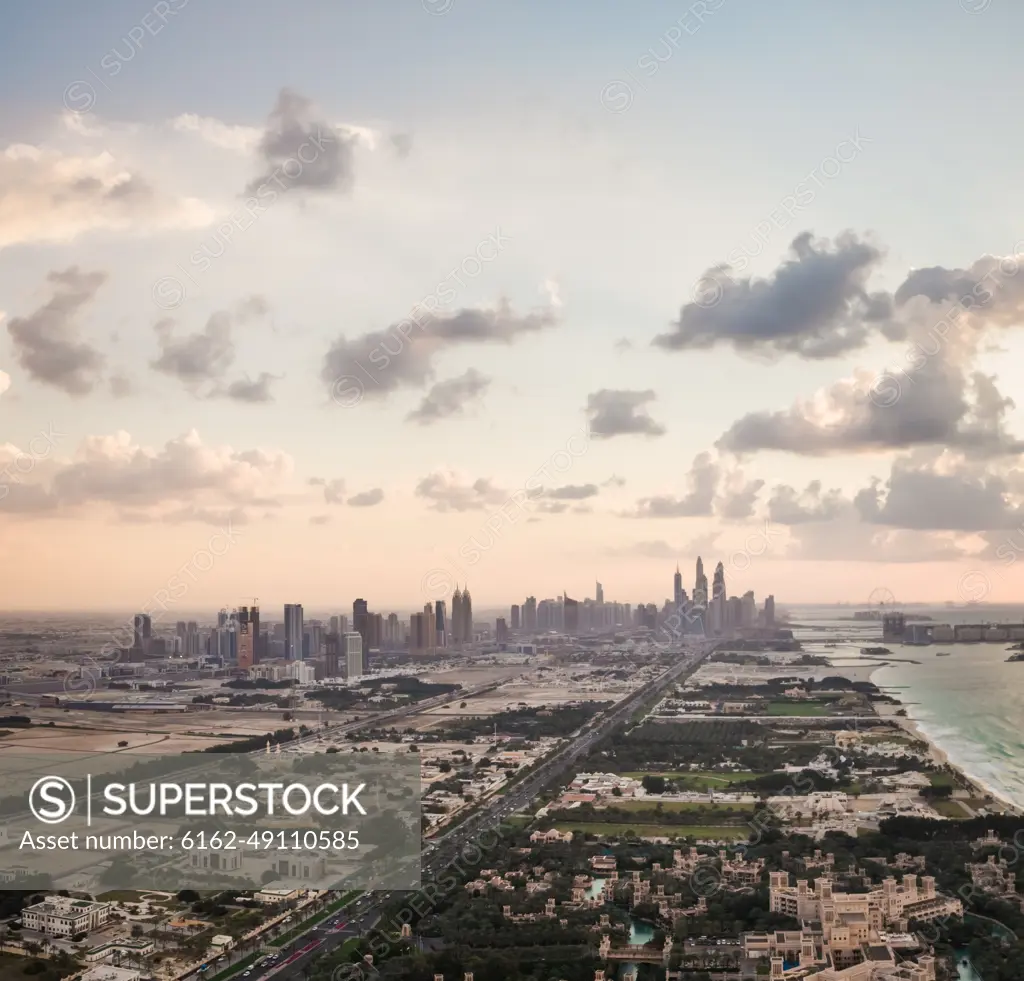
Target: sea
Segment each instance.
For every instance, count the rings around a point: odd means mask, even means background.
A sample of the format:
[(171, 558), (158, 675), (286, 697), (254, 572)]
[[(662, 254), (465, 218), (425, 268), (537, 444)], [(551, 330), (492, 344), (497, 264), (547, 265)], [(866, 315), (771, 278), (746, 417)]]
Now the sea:
[[(992, 795), (1024, 808), (1024, 662), (1006, 663), (1012, 642), (936, 643), (926, 646), (882, 643), (880, 621), (853, 620), (853, 614), (864, 606), (793, 606), (786, 609), (795, 637), (801, 641), (806, 652), (830, 657), (837, 675), (847, 674), (853, 680), (870, 680), (886, 693), (898, 698), (923, 735), (948, 757), (949, 762), (986, 787)], [(909, 618), (928, 617), (936, 623), (1024, 623), (1024, 606), (992, 606), (979, 604), (967, 606), (893, 606)], [(860, 654), (861, 647), (884, 646), (892, 652), (891, 656), (869, 659)]]

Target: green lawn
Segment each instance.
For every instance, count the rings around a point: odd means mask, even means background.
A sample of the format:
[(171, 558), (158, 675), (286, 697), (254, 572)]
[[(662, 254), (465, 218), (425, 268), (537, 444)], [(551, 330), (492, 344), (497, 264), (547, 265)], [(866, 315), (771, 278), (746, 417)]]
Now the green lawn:
[(767, 704), (767, 715), (772, 716), (801, 717), (817, 717), (829, 715), (826, 707), (828, 703), (817, 701), (773, 701)]
[(135, 890), (111, 890), (97, 896), (97, 900), (103, 902), (119, 902), (132, 903), (136, 904), (141, 902), (140, 897), (142, 893)]
[(939, 772), (933, 772), (928, 774), (931, 786), (936, 788), (943, 787), (947, 787), (952, 789), (955, 785), (954, 777), (949, 773), (941, 771)]
[(747, 771), (727, 772), (693, 771), (628, 771), (620, 775), (639, 780), (648, 775), (671, 778), (681, 789), (699, 791), (718, 790), (736, 783), (752, 780), (767, 774)]
[(969, 816), (967, 811), (956, 800), (948, 799), (941, 799), (930, 802), (931, 806), (940, 814), (945, 817), (955, 820), (966, 820)]
[(660, 801), (640, 799), (641, 800), (619, 800), (614, 803), (614, 807), (626, 810), (656, 810), (660, 807), (665, 812), (689, 812), (705, 810), (713, 810), (718, 817), (728, 808), (735, 812), (753, 812), (755, 804), (751, 803), (723, 803), (715, 805), (705, 802)]
[(269, 942), (271, 946), (279, 947), (287, 945), (293, 939), (329, 917), (362, 895), (362, 891), (356, 890), (347, 893), (317, 913), (311, 916), (281, 936)]
[(749, 826), (649, 825), (642, 824), (586, 823), (560, 822), (554, 826), (560, 831), (577, 831), (602, 836), (620, 836), (631, 830), (639, 837), (648, 837), (720, 839), (746, 840), (749, 836), (750, 830)]

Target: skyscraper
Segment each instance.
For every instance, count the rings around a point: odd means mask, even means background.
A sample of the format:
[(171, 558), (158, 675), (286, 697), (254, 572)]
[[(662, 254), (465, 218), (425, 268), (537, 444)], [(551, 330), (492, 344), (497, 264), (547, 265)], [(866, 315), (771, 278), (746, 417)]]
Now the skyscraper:
[(514, 604), (511, 608), (511, 629), (514, 631), (519, 630), (521, 622), (520, 615), (521, 613), (520, 606)]
[(508, 639), (508, 628), (504, 618), (497, 618), (496, 623), (496, 639), (497, 643), (502, 644), (506, 643)]
[(537, 628), (537, 599), (533, 596), (528, 596), (523, 606), (522, 610), (523, 622), (523, 628), (528, 631), (535, 631)]
[(346, 673), (348, 678), (359, 677), (367, 673), (367, 660), (361, 635), (356, 632), (347, 632), (342, 636), (343, 654), (346, 666)]
[(683, 608), (685, 593), (683, 589), (682, 576), (678, 565), (674, 576), (673, 585), (673, 589), (674, 605), (677, 612)]
[(362, 637), (363, 651), (369, 651), (369, 622), (368, 605), (366, 600), (358, 597), (353, 604), (353, 630)]
[(595, 602), (598, 604), (604, 604), (604, 595), (602, 583), (598, 582), (596, 583), (595, 598)]
[(434, 617), (435, 635), (434, 646), (437, 648), (445, 648), (447, 645), (447, 620), (446, 601), (438, 599), (435, 603)]
[(771, 627), (775, 625), (775, 599), (773, 594), (766, 597), (764, 605), (764, 622), (766, 627)]
[(284, 655), (287, 660), (302, 660), (303, 654), (304, 630), (303, 607), (299, 604), (286, 604), (284, 608)]
[(579, 630), (579, 603), (565, 594), (563, 596), (563, 619), (565, 632), (569, 634), (576, 634)]
[(451, 621), (452, 619), (451, 631), (452, 645), (458, 646), (465, 642), (462, 632), (463, 622), (463, 614), (462, 614), (463, 602), (462, 593), (457, 583), (452, 598)]
[(463, 591), (462, 600), (462, 631), (463, 643), (472, 643), (474, 639), (474, 631), (472, 605), (470, 594), (467, 586)]
[(260, 631), (260, 616), (258, 606), (254, 605), (250, 607), (239, 607), (237, 619), (238, 626), (237, 655), (239, 668), (249, 668), (258, 663), (257, 647)]
[(708, 601), (708, 580), (704, 573), (702, 558), (699, 555), (696, 561), (696, 573), (693, 600), (695, 607), (706, 608)]

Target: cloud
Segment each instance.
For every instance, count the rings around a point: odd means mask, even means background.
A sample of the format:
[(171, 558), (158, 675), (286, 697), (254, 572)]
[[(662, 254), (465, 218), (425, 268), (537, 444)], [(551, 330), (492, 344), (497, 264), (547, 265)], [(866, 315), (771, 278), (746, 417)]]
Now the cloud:
[(402, 321), (384, 330), (371, 332), (351, 339), (340, 337), (334, 341), (323, 360), (320, 378), (333, 396), (341, 389), (357, 386), (368, 399), (384, 399), (400, 388), (421, 388), (434, 378), (433, 358), (442, 350), (461, 345), (479, 343), (511, 344), (521, 336), (538, 332), (558, 322), (553, 310), (541, 310), (525, 315), (515, 315), (504, 299), (495, 309), (464, 309), (448, 314), (431, 315), (421, 311), (417, 320)]
[[(51, 460), (32, 472), (33, 482), (18, 484), (23, 512), (79, 509), (94, 505), (112, 505), (131, 520), (198, 521), (211, 514), (224, 514), (246, 506), (280, 507), (282, 488), (293, 472), (292, 458), (281, 452), (256, 449), (238, 451), (226, 446), (207, 446), (193, 429), (156, 449), (140, 446), (124, 430), (108, 436), (89, 436), (83, 440), (74, 458), (66, 461)], [(10, 508), (10, 496), (0, 511)]]
[(224, 394), (230, 399), (247, 403), (269, 403), (274, 401), (270, 388), (271, 383), (278, 379), (265, 371), (254, 381), (246, 377), (233, 382), (224, 390)]
[(345, 481), (341, 479), (335, 479), (330, 481), (320, 481), (324, 487), (324, 499), (327, 504), (345, 504)]
[(687, 478), (690, 489), (686, 495), (680, 498), (669, 496), (656, 496), (640, 499), (634, 511), (623, 513), (624, 517), (645, 518), (661, 518), (711, 516), (722, 469), (712, 458), (710, 453), (704, 452), (695, 457)]
[(479, 478), (470, 484), (453, 472), (443, 472), (437, 471), (421, 479), (415, 489), (416, 496), (427, 500), (432, 509), (444, 512), (452, 511), (461, 512), (485, 508), (504, 503), (510, 498), (508, 492), (496, 487), (489, 478)]
[(142, 177), (125, 169), (108, 152), (89, 157), (68, 155), (34, 146), (12, 145), (0, 153), (0, 249), (14, 244), (38, 242), (68, 242), (80, 235), (95, 230), (136, 231), (149, 232), (162, 229), (183, 229), (204, 227), (214, 220), (215, 212), (194, 198), (175, 199), (159, 193)]
[(408, 414), (407, 419), (418, 422), (422, 425), (429, 425), (448, 417), (464, 415), (470, 405), (480, 400), (491, 384), (491, 380), (483, 375), (475, 369), (470, 368), (460, 376), (434, 384), (416, 409)]
[(171, 126), (176, 132), (196, 134), (205, 142), (217, 147), (243, 153), (252, 153), (258, 148), (262, 133), (258, 128), (227, 124), (215, 118), (203, 117), (193, 114), (183, 114), (171, 120)]
[(102, 272), (84, 273), (75, 266), (62, 271), (51, 272), (47, 279), (54, 293), (49, 300), (26, 317), (17, 317), (9, 320), (8, 327), (18, 362), (35, 381), (60, 389), (70, 395), (79, 396), (89, 393), (98, 383), (105, 359), (95, 348), (79, 339), (75, 321), (82, 308), (92, 301), (108, 276)]
[(596, 484), (587, 484), (585, 485), (568, 485), (558, 488), (554, 488), (545, 492), (544, 496), (550, 499), (557, 500), (582, 500), (596, 496), (600, 492)]
[(666, 428), (651, 418), (644, 406), (657, 398), (653, 390), (640, 391), (603, 389), (589, 395), (586, 410), (592, 435), (598, 438), (610, 438), (622, 435), (642, 435), (653, 437), (664, 435)]
[(330, 523), (331, 518), (327, 515), (318, 515), (310, 518), (310, 522), (312, 525), (321, 526)]
[(109, 380), (109, 385), (112, 396), (119, 399), (127, 397), (135, 393), (135, 388), (130, 378), (123, 374), (118, 373), (111, 376)]
[(610, 549), (608, 554), (619, 557), (639, 557), (679, 562), (681, 555), (685, 561), (703, 553), (713, 553), (718, 537), (717, 532), (696, 537), (682, 546), (673, 546), (663, 540), (652, 540), (637, 542), (625, 547)]
[(754, 516), (759, 493), (765, 485), (765, 481), (760, 479), (746, 481), (739, 472), (728, 475), (726, 486), (716, 504), (716, 511), (724, 520), (741, 521)]
[(269, 116), (257, 148), (263, 170), (246, 188), (246, 194), (256, 194), (261, 188), (324, 193), (350, 191), (354, 182), (353, 163), (354, 150), (358, 137), (332, 125), (314, 120), (312, 102), (303, 96), (285, 87), (279, 94), (278, 99)]
[(1, 370), (0, 371), (0, 396), (9, 389), (11, 385), (11, 380), (9, 375)]
[(413, 145), (413, 139), (410, 134), (400, 133), (391, 136), (390, 141), (393, 148), (400, 159), (405, 159), (410, 155)]
[(211, 314), (202, 330), (191, 334), (180, 336), (176, 334), (176, 321), (165, 317), (154, 325), (161, 354), (151, 362), (152, 369), (179, 380), (194, 396), (208, 398), (225, 396), (236, 401), (257, 403), (274, 401), (269, 385), (277, 378), (265, 371), (254, 381), (247, 376), (225, 386), (221, 384), (222, 378), (235, 361), (236, 354), (233, 333), (235, 327), (265, 315), (269, 308), (264, 298), (254, 295), (242, 300), (232, 311), (222, 310)]
[(367, 491), (359, 493), (348, 499), (347, 504), (353, 507), (372, 507), (382, 502), (384, 498), (384, 491), (380, 488), (375, 488)]
[(790, 486), (780, 484), (774, 487), (767, 506), (769, 522), (791, 526), (807, 523), (829, 521), (836, 519), (849, 509), (850, 504), (838, 490), (823, 492), (821, 481), (816, 480), (811, 482), (802, 493)]
[(200, 385), (220, 378), (234, 361), (235, 353), (231, 330), (232, 318), (228, 311), (217, 311), (210, 315), (205, 326), (201, 331), (181, 337), (174, 336), (175, 322), (168, 318), (161, 319), (154, 326), (160, 350), (160, 356), (151, 362), (151, 368), (177, 379), (194, 394)]
[(1024, 442), (1008, 434), (1004, 423), (1015, 402), (999, 393), (994, 377), (978, 372), (968, 373), (941, 357), (933, 357), (912, 374), (874, 377), (858, 370), (852, 379), (838, 381), (808, 400), (800, 400), (784, 411), (750, 413), (735, 422), (716, 442), (717, 449), (741, 455), (763, 450), (776, 450), (807, 456), (900, 449), (931, 445), (957, 447), (976, 457), (1016, 454), (1024, 450)]
[(612, 475), (608, 480), (604, 481), (602, 485), (604, 487), (622, 487), (626, 485), (626, 480), (618, 475)]
[(815, 240), (809, 230), (798, 235), (790, 245), (791, 257), (782, 263), (769, 278), (761, 280), (737, 276), (729, 265), (708, 269), (696, 290), (694, 300), (684, 305), (672, 332), (658, 335), (652, 343), (666, 350), (708, 349), (724, 343), (741, 350), (777, 355), (792, 353), (812, 359), (833, 358), (865, 345), (873, 329), (884, 327), (892, 308), (888, 294), (867, 292), (866, 279), (882, 258), (880, 250), (846, 231), (833, 242)]

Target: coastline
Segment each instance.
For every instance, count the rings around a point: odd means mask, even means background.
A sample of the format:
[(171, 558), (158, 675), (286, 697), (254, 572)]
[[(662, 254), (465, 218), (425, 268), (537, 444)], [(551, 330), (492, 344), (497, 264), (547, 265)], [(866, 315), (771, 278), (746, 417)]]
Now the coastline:
[[(905, 702), (900, 695), (906, 693), (904, 689), (895, 690), (878, 685), (874, 678), (876, 672), (872, 672), (870, 680), (884, 694), (898, 701), (899, 705), (888, 705), (884, 703), (876, 708), (879, 718), (896, 723), (910, 736), (927, 744), (931, 758), (936, 765), (945, 766), (956, 772), (978, 797), (991, 797), (996, 800), (1008, 811), (1015, 814), (1024, 814), (1024, 809), (1001, 791), (989, 785), (977, 775), (971, 773), (962, 765), (951, 760), (948, 754), (922, 726), (919, 721), (910, 716), (914, 702)], [(901, 708), (908, 713), (905, 717), (896, 714)], [(879, 665), (880, 670), (885, 665)]]

